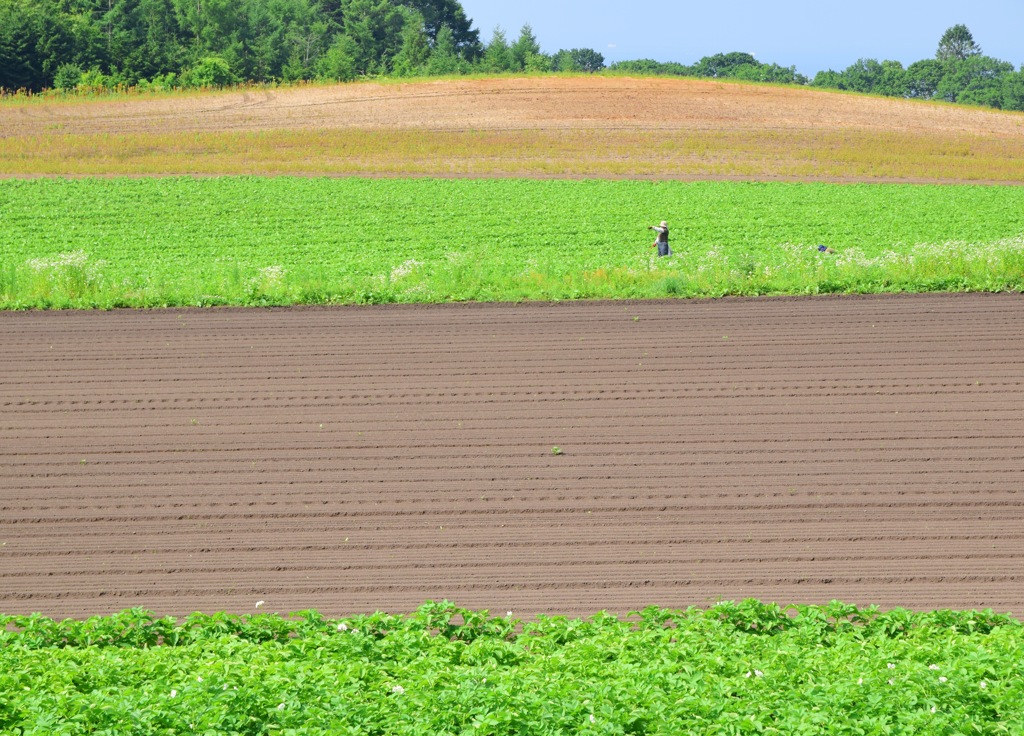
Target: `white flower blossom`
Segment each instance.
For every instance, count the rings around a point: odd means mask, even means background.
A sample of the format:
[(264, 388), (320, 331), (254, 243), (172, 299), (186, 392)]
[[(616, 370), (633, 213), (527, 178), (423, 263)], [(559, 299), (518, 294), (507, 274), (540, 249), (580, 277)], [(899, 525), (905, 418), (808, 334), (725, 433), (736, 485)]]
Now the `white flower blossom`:
[(337, 630), (343, 632), (348, 630), (348, 629), (347, 625), (343, 622), (337, 626)]
[(174, 699), (177, 695), (177, 690), (173, 688), (170, 692), (169, 697)]
[(940, 683), (944, 683), (947, 682), (947, 677), (943, 676), (941, 676), (937, 679)]
[(285, 703), (283, 702), (277, 706), (278, 711), (279, 710), (283, 710), (285, 707)]
[(283, 266), (277, 265), (273, 265), (260, 269), (259, 274), (259, 278), (268, 285), (276, 285), (280, 283), (286, 272)]
[(594, 714), (590, 714), (589, 716), (589, 720), (592, 724), (596, 722), (596, 719)]
[(982, 681), (978, 684), (981, 689), (985, 689), (987, 688), (987, 684), (986, 681)]
[(405, 690), (401, 685), (396, 685), (392, 688), (392, 692), (396, 694), (404, 694)]
[(936, 671), (940, 669), (938, 665), (936, 664), (930, 664), (928, 668), (930, 670)]
[(895, 669), (896, 665), (893, 663), (888, 663), (887, 666), (888, 669)]
[(410, 274), (416, 268), (423, 265), (423, 262), (412, 259), (409, 259), (393, 269), (391, 272), (391, 280), (396, 280), (404, 277)]

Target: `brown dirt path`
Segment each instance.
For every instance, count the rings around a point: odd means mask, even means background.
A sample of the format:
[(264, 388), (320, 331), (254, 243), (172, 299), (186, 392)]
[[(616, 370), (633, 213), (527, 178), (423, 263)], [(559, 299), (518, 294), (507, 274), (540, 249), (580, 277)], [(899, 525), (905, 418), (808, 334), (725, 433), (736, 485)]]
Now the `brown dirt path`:
[(429, 598), (514, 614), (620, 612), (653, 604), (677, 608), (751, 596), (782, 602), (825, 602), (1024, 611), (1024, 300), (1018, 295), (927, 295), (839, 298), (314, 309), (0, 313), (0, 612), (82, 617), (140, 605), (173, 616), (201, 610), (285, 612), (313, 607), (331, 615), (377, 610), (408, 611)]

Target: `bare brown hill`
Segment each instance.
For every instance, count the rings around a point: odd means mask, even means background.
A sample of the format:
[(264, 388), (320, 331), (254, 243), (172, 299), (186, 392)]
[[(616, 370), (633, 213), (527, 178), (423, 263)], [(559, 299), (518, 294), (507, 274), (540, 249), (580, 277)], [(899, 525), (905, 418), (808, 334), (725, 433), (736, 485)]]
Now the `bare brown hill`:
[(835, 93), (816, 89), (775, 87), (704, 80), (607, 77), (579, 78), (515, 78), (383, 84), (369, 83), (254, 91), (239, 91), (148, 99), (47, 103), (5, 109), (0, 118), (0, 135), (33, 135), (49, 127), (67, 134), (245, 131), (285, 129), (310, 130), (354, 128), (372, 130), (558, 130), (573, 129), (690, 130), (824, 130), (919, 131), (1017, 137), (1024, 136), (1024, 115), (982, 109)]
[(404, 84), (370, 83), (98, 101), (60, 101), (0, 106), (0, 175), (291, 173), (341, 175), (606, 176), (685, 178), (762, 178), (1024, 182), (1024, 114), (823, 91), (687, 79), (641, 79), (618, 77), (552, 77), (427, 81)]

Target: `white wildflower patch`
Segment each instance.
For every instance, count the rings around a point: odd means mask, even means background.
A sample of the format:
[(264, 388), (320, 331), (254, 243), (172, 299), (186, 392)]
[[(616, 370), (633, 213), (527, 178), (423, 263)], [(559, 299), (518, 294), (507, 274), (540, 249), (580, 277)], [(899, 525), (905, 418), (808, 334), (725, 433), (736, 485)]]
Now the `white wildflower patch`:
[(271, 265), (259, 269), (254, 277), (248, 281), (249, 288), (266, 290), (276, 288), (282, 284), (287, 271), (283, 266), (277, 265)]
[(89, 256), (85, 251), (79, 250), (60, 254), (49, 258), (39, 258), (27, 260), (26, 264), (30, 270), (37, 272), (75, 268), (86, 268), (89, 264)]
[(392, 687), (392, 693), (398, 694), (400, 695), (405, 693), (405, 689), (400, 685), (396, 685)]
[(286, 273), (286, 269), (282, 266), (278, 265), (273, 265), (260, 269), (259, 273), (259, 277), (264, 283), (272, 285), (279, 285)]
[(393, 281), (401, 279), (413, 273), (417, 268), (422, 266), (424, 262), (413, 259), (409, 259), (392, 269), (390, 279)]
[(26, 260), (26, 267), (40, 288), (54, 288), (72, 293), (79, 293), (84, 289), (90, 289), (100, 280), (102, 268), (107, 264), (103, 260), (92, 260), (84, 250), (78, 250), (47, 257)]

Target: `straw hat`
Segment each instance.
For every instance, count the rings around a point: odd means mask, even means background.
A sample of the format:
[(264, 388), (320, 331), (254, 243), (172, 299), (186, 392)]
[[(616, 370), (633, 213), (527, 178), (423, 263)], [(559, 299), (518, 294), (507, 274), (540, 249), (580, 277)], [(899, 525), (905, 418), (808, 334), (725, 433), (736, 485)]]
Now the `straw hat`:
[(660, 227), (667, 227), (667, 221), (662, 221), (660, 225)]

